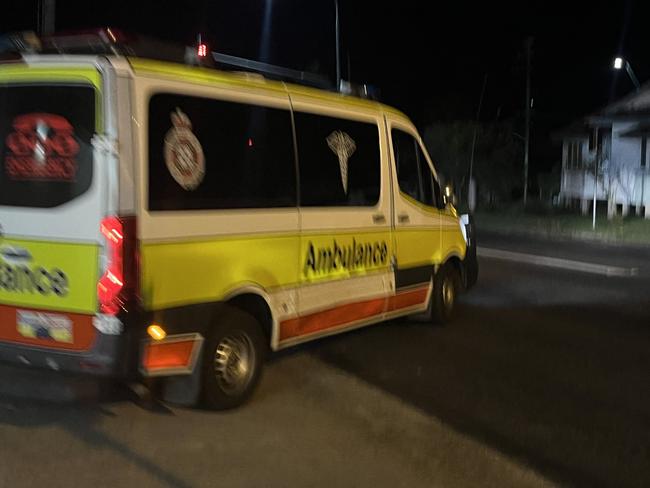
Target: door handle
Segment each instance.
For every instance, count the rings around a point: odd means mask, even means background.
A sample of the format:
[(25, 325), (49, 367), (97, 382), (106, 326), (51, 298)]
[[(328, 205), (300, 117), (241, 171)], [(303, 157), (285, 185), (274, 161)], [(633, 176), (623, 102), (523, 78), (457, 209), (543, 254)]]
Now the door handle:
[(384, 214), (378, 213), (380, 214), (375, 214), (372, 216), (373, 222), (373, 223), (378, 224), (382, 224), (386, 222), (386, 219)]
[(0, 249), (0, 255), (4, 257), (7, 261), (11, 260), (28, 261), (32, 260), (32, 256), (30, 252), (26, 249), (17, 247), (6, 246)]
[(401, 223), (408, 223), (410, 220), (410, 218), (408, 214), (399, 214), (398, 217), (398, 222)]

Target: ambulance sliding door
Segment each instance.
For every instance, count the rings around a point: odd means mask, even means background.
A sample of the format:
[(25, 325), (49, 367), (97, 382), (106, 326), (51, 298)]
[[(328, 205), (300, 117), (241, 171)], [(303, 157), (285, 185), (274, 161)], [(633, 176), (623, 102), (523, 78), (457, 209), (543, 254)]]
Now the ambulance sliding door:
[(392, 288), (391, 257), (390, 198), (386, 140), (381, 131), (383, 121), (377, 111), (358, 109), (343, 110), (339, 105), (326, 108), (321, 100), (317, 102), (307, 96), (292, 96), (299, 166), (299, 200), (301, 236), (301, 254), (298, 296), (299, 318), (280, 324), (280, 342), (282, 346), (382, 320), (385, 311), (386, 298)]

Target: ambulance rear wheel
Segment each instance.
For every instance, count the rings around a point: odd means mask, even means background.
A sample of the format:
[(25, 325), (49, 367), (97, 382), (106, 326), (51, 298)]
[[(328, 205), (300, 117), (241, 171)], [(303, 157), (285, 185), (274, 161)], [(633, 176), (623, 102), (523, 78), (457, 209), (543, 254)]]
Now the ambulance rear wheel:
[(456, 305), (457, 295), (460, 288), (460, 277), (455, 267), (448, 262), (440, 268), (433, 278), (433, 289), (429, 305), (429, 317), (434, 324), (444, 324), (450, 321), (453, 317)]
[(206, 342), (203, 358), (203, 400), (206, 407), (217, 410), (234, 408), (244, 403), (250, 396), (258, 383), (262, 370), (266, 348), (264, 336), (260, 326), (254, 317), (245, 312), (235, 308), (228, 308), (225, 313), (220, 315), (218, 322), (213, 328)]

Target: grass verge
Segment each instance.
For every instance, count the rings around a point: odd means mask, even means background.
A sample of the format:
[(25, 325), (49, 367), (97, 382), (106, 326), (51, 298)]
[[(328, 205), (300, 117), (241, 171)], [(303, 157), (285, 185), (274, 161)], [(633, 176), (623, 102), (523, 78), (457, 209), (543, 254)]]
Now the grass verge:
[(619, 217), (609, 220), (603, 217), (596, 220), (596, 228), (592, 230), (592, 218), (573, 214), (551, 214), (545, 215), (526, 213), (520, 211), (506, 210), (504, 211), (476, 212), (475, 217), (478, 229), (483, 229), (501, 233), (513, 233), (535, 235), (552, 238), (595, 241), (615, 244), (619, 243), (643, 245), (650, 245), (650, 220), (637, 217)]

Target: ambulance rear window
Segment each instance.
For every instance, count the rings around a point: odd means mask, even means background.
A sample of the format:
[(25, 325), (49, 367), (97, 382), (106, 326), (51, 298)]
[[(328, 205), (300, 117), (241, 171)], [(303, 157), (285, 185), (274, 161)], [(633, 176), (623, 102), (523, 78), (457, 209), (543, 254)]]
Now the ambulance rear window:
[(85, 193), (90, 187), (93, 172), (91, 139), (95, 131), (95, 93), (93, 88), (85, 85), (6, 85), (0, 85), (0, 206), (10, 206), (47, 208), (61, 205)]

